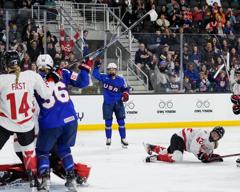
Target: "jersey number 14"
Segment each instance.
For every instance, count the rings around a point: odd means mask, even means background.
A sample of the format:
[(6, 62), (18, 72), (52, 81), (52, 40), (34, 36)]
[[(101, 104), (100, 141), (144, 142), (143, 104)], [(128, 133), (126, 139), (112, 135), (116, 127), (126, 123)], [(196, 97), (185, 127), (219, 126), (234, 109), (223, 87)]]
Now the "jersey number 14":
[(29, 105), (27, 101), (28, 97), (28, 92), (24, 92), (23, 97), (22, 97), (20, 106), (17, 112), (16, 99), (15, 93), (11, 93), (7, 95), (7, 100), (9, 100), (10, 104), (11, 114), (11, 118), (14, 120), (18, 119), (17, 118), (17, 114), (24, 114), (25, 117), (29, 116), (28, 115)]

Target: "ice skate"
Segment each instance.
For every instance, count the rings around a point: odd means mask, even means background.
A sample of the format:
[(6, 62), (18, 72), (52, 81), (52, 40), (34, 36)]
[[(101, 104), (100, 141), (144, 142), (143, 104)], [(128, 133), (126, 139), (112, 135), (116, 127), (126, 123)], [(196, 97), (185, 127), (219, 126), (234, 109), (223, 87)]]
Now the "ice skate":
[(123, 148), (127, 148), (128, 147), (128, 143), (124, 137), (123, 139), (122, 137), (121, 142)]
[(237, 167), (240, 167), (240, 159), (239, 157), (236, 161), (236, 163)]
[(150, 144), (146, 143), (143, 142), (143, 145), (146, 152), (150, 155), (152, 155), (153, 152), (152, 149), (154, 146)]
[(106, 145), (109, 146), (111, 145), (111, 139), (109, 137), (106, 141)]
[(90, 185), (88, 184), (87, 181), (85, 177), (82, 177), (78, 175), (76, 175), (76, 181), (77, 185), (78, 185), (86, 187)]
[(146, 163), (155, 162), (157, 161), (157, 155), (154, 155), (146, 157), (145, 161)]
[(41, 192), (49, 192), (50, 188), (50, 171), (46, 171), (42, 176), (42, 181), (38, 188), (38, 191)]
[(67, 172), (66, 175), (66, 181), (65, 185), (69, 192), (77, 192), (77, 185), (74, 171), (69, 171), (71, 172)]
[(30, 186), (30, 191), (33, 192), (37, 191), (38, 189), (39, 183), (36, 175), (34, 175), (32, 171), (27, 171), (28, 178)]

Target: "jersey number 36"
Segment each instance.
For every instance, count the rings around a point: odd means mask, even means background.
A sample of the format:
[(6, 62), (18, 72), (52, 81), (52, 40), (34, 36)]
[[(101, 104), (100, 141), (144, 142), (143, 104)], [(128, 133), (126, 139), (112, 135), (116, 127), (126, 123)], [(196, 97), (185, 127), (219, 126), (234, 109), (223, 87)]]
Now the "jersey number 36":
[(48, 109), (53, 107), (55, 104), (56, 100), (61, 102), (63, 103), (68, 102), (70, 98), (67, 90), (66, 89), (66, 85), (64, 83), (60, 82), (58, 82), (55, 87), (54, 90), (54, 92), (50, 99), (43, 103), (43, 107)]

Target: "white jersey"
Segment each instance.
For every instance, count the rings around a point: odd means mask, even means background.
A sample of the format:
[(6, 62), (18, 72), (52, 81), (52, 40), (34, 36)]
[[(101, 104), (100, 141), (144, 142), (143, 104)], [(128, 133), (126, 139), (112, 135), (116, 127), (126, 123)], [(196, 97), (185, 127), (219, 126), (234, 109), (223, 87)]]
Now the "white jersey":
[(48, 83), (48, 87), (40, 75), (32, 71), (23, 71), (25, 72), (20, 72), (18, 84), (15, 83), (16, 79), (16, 74), (4, 74), (0, 75), (0, 126), (1, 126), (10, 131), (17, 132), (27, 132), (31, 130), (34, 126), (34, 105), (33, 107), (34, 99), (34, 91), (44, 99), (49, 99), (52, 95), (53, 91), (54, 83)]
[(203, 129), (199, 129), (185, 128), (187, 129), (182, 129), (181, 131), (176, 134), (181, 137), (184, 141), (186, 148), (185, 150), (192, 153), (197, 157), (199, 156), (197, 155), (201, 152), (205, 153), (209, 155), (209, 154), (213, 153), (215, 143), (209, 141), (210, 131), (208, 131)]
[(234, 83), (232, 90), (235, 96), (236, 95), (240, 95), (240, 84), (236, 83)]

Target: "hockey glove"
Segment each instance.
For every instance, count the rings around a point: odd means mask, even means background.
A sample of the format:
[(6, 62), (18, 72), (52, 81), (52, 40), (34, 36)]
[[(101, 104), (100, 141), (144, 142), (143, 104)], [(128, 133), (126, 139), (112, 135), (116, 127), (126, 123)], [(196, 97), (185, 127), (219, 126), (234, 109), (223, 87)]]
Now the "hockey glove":
[(90, 72), (93, 65), (93, 61), (91, 58), (85, 61), (84, 59), (82, 62), (78, 67), (80, 70), (84, 70), (88, 72), (89, 73)]
[(122, 100), (123, 102), (127, 102), (129, 99), (129, 93), (127, 92), (123, 92), (122, 95)]
[(201, 152), (198, 154), (198, 159), (202, 161), (203, 163), (218, 162), (223, 162), (223, 159), (219, 156), (221, 155), (215, 154), (211, 154), (209, 155), (205, 153)]
[(232, 95), (231, 98), (231, 102), (236, 105), (240, 105), (240, 95)]
[(232, 110), (235, 115), (239, 115), (240, 113), (240, 105), (238, 105), (234, 104), (232, 108)]
[(55, 83), (59, 82), (59, 81), (61, 78), (59, 74), (55, 71), (51, 70), (53, 71), (51, 71), (47, 74), (46, 78), (48, 82), (55, 82)]
[(101, 66), (102, 62), (100, 57), (97, 57), (94, 63), (94, 67), (97, 68), (99, 68)]

